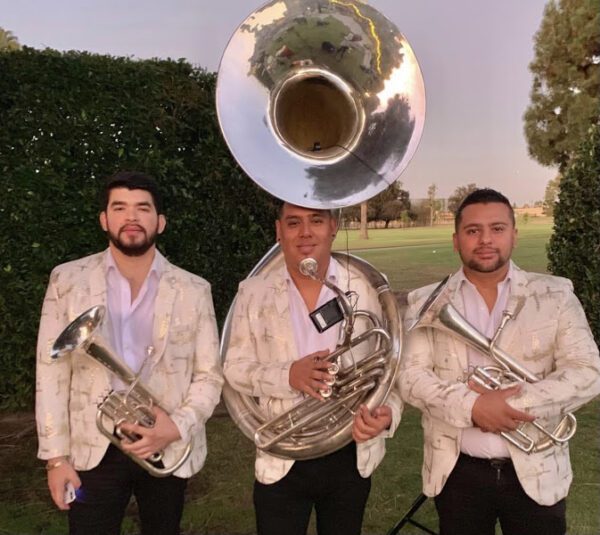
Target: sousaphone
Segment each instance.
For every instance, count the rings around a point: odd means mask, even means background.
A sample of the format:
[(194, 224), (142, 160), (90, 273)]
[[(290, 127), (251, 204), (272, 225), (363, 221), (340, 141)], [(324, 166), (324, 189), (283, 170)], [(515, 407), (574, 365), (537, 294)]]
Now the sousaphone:
[[(217, 111), (223, 135), (235, 159), (252, 180), (275, 197), (296, 205), (318, 209), (335, 209), (356, 205), (376, 195), (396, 181), (416, 151), (424, 126), (425, 94), (421, 72), (413, 50), (398, 29), (374, 8), (356, 0), (273, 0), (249, 15), (232, 36), (221, 60), (216, 89)], [(378, 339), (376, 353), (384, 355), (380, 370), (358, 396), (353, 381), (365, 373), (358, 369), (340, 371), (350, 392), (334, 384), (333, 395), (320, 405), (332, 407), (330, 412), (319, 409), (319, 418), (307, 417), (314, 409), (310, 403), (285, 415), (290, 428), (271, 421), (254, 399), (240, 394), (226, 384), (222, 393), (228, 410), (244, 434), (267, 452), (286, 458), (301, 459), (319, 457), (338, 449), (351, 441), (352, 412), (362, 403), (371, 409), (385, 402), (395, 379), (400, 359), (401, 323), (397, 303), (384, 276), (367, 263), (353, 256), (336, 253), (339, 262), (361, 273), (378, 292), (383, 317), (373, 320)], [(276, 246), (259, 263), (249, 276), (260, 275), (282, 264), (282, 255)], [(221, 349), (223, 359), (228, 347), (233, 303), (224, 326)], [(263, 441), (265, 430), (276, 440)]]

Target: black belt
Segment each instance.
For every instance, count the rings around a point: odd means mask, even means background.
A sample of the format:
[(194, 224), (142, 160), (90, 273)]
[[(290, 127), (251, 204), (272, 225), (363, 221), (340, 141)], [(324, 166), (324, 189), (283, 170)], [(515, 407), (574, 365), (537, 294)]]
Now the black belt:
[(512, 467), (512, 461), (510, 457), (498, 458), (480, 458), (471, 456), (461, 452), (459, 458), (459, 460), (466, 462), (487, 466), (499, 470), (505, 468)]

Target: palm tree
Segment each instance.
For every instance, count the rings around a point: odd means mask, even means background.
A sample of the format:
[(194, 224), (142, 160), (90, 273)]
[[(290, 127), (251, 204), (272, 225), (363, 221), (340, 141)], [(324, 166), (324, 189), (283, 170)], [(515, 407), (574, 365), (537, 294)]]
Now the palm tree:
[(21, 46), (18, 41), (16, 37), (11, 32), (0, 27), (0, 51), (7, 51), (20, 50)]

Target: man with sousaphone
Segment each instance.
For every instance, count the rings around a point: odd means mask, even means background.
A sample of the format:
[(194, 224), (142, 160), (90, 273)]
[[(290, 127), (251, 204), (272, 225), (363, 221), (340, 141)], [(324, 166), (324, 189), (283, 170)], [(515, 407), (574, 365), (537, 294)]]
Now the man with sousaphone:
[[(376, 338), (388, 336), (379, 329), (362, 343), (344, 347), (336, 359), (333, 355), (345, 325), (350, 320), (355, 340), (371, 326), (360, 318), (349, 319), (353, 312), (332, 311), (340, 299), (348, 302), (353, 310), (360, 308), (380, 317), (382, 313), (376, 289), (369, 284), (366, 276), (341, 259), (332, 258), (331, 247), (337, 231), (337, 220), (329, 210), (306, 208), (283, 202), (276, 223), (277, 239), (283, 255), (283, 262), (242, 282), (233, 308), (229, 339), (225, 351), (224, 371), (229, 387), (247, 397), (259, 397), (259, 406), (274, 418), (284, 412), (281, 423), (269, 423), (256, 431), (255, 442), (260, 443), (262, 434), (280, 433), (281, 440), (287, 437), (286, 421), (306, 421), (337, 402), (333, 399), (325, 401), (336, 379), (341, 393), (344, 381), (356, 385), (369, 371), (365, 368), (348, 378), (335, 377), (339, 370), (350, 370), (364, 362), (372, 351), (371, 360), (378, 358)], [(370, 409), (355, 400), (361, 386), (351, 387), (350, 396), (338, 403), (340, 412), (325, 416), (324, 428), (316, 433), (315, 450), (304, 453), (299, 443), (299, 458), (292, 443), (290, 457), (264, 447), (257, 448), (255, 470), (254, 501), (258, 535), (304, 535), (314, 506), (319, 535), (360, 534), (363, 515), (370, 488), (370, 476), (385, 454), (384, 439), (392, 435), (401, 418), (401, 405), (397, 386), (393, 385), (385, 403)], [(322, 450), (339, 439), (335, 431), (340, 413), (347, 416), (351, 412), (351, 435), (332, 451)], [(304, 399), (310, 402), (309, 397), (316, 400), (304, 414), (290, 412)], [(372, 382), (376, 382), (381, 372), (376, 367)], [(235, 410), (229, 401), (228, 406), (235, 420)], [(310, 319), (316, 315), (315, 325)]]
[(462, 261), (462, 268), (437, 288), (433, 285), (411, 292), (405, 322), (407, 333), (399, 378), (403, 400), (423, 410), (424, 443), (423, 480), (424, 494), (435, 498), (442, 535), (493, 535), (498, 520), (504, 535), (562, 535), (566, 532), (565, 501), (572, 478), (567, 440), (575, 433), (576, 420), (571, 413), (600, 392), (600, 358), (584, 313), (568, 279), (523, 271), (510, 260), (517, 239), (514, 212), (506, 197), (491, 189), (479, 189), (467, 196), (457, 210), (453, 243)]

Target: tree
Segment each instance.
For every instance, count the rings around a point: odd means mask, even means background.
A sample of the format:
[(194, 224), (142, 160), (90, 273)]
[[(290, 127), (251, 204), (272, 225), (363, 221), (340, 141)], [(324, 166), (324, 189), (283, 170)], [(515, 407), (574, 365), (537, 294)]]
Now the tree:
[(600, 137), (599, 126), (591, 128), (587, 140), (575, 156), (561, 180), (559, 196), (554, 212), (554, 231), (548, 247), (549, 267), (552, 273), (567, 277), (573, 282), (575, 291), (584, 308), (596, 342), (600, 343), (600, 265)]
[(546, 187), (545, 192), (543, 204), (543, 214), (552, 217), (554, 214), (554, 207), (557, 201), (560, 185), (560, 175), (557, 175), (555, 178), (549, 181)]
[(460, 204), (465, 197), (477, 189), (479, 189), (475, 183), (471, 183), (465, 186), (461, 186), (457, 187), (453, 193), (448, 199), (448, 211), (455, 213), (460, 205)]
[(21, 46), (18, 41), (16, 37), (9, 31), (5, 30), (0, 26), (0, 51), (7, 51), (20, 50)]
[(368, 239), (368, 205), (367, 201), (363, 201), (360, 205), (360, 232), (359, 237), (362, 239)]
[(600, 0), (550, 0), (545, 9), (541, 25), (535, 37), (534, 59), (529, 66), (533, 76), (530, 104), (524, 115), (524, 128), (530, 155), (543, 165), (556, 166), (562, 171), (584, 139), (590, 126), (597, 123), (600, 116)]
[(369, 201), (369, 220), (385, 221), (387, 229), (390, 221), (394, 220), (401, 219), (403, 211), (410, 211), (410, 199), (409, 192), (402, 189), (402, 181), (396, 181)]
[(438, 203), (436, 202), (436, 198), (437, 188), (436, 184), (431, 184), (428, 189), (427, 196), (427, 206), (429, 210), (430, 218), (429, 217), (430, 226), (433, 226), (437, 211), (437, 207)]
[[(402, 181), (397, 181), (368, 201), (357, 205), (346, 208), (343, 212), (344, 217), (351, 221), (361, 221), (361, 238), (369, 236), (363, 236), (362, 223), (368, 221), (385, 221), (387, 229), (390, 221), (397, 220), (410, 220), (410, 213), (411, 205), (409, 191), (402, 189)], [(403, 215), (406, 211), (406, 217)]]

